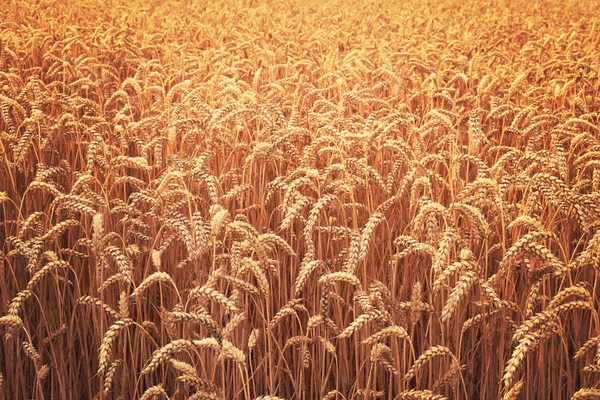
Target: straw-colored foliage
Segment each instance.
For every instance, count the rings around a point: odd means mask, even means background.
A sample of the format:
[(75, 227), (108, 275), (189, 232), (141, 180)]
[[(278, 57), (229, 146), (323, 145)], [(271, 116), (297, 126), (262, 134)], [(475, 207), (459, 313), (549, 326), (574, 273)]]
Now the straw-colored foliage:
[(7, 1), (0, 8), (0, 399), (531, 399), (600, 398), (600, 281), (600, 23), (596, 9), (584, 1), (461, 1), (221, 0), (211, 1), (142, 0)]

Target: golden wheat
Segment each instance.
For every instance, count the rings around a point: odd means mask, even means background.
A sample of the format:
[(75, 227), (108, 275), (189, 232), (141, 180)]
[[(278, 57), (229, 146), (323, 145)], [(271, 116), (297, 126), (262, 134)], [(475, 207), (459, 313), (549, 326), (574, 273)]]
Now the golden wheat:
[(45, 1), (11, 1), (0, 9), (0, 331), (0, 398), (340, 399), (367, 398), (598, 398), (600, 354), (597, 284), (600, 271), (600, 145), (598, 21), (593, 8), (579, 1), (488, 2), (444, 0), (438, 2), (377, 0), (373, 2), (237, 0), (208, 2), (83, 0), (75, 5)]

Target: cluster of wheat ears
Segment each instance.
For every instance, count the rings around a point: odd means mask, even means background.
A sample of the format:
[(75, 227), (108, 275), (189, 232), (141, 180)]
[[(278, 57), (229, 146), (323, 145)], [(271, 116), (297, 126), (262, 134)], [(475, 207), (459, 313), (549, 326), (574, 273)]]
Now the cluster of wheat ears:
[(131, 1), (125, 7), (112, 0), (16, 2), (0, 9), (0, 399), (437, 399), (600, 399), (600, 96), (600, 24), (596, 14), (575, 1), (484, 4), (475, 0), (346, 2), (340, 1)]

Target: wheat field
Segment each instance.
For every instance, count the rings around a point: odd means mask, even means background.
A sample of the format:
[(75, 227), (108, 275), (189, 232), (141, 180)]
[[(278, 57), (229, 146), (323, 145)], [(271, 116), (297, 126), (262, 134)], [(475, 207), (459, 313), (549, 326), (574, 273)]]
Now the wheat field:
[(330, 399), (600, 399), (600, 18), (589, 2), (572, 0), (321, 1), (314, 0), (118, 1), (9, 0), (0, 10), (0, 399)]

